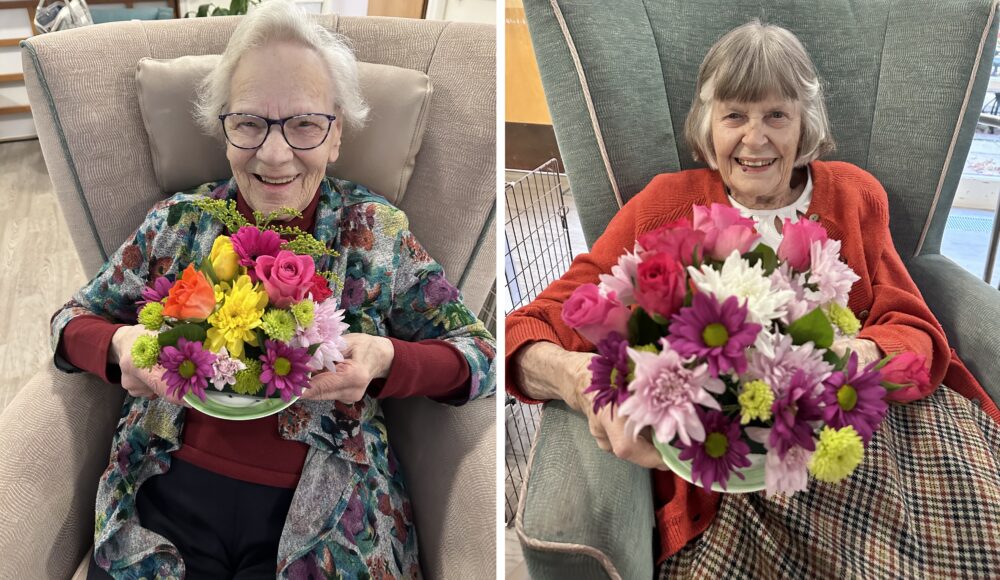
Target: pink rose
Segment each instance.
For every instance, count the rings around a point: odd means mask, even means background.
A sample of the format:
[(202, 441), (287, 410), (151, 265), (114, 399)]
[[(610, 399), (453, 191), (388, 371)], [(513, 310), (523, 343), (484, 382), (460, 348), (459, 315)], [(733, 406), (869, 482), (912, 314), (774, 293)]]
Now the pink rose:
[(637, 241), (642, 247), (644, 252), (661, 253), (667, 254), (686, 266), (691, 265), (695, 259), (701, 262), (706, 235), (703, 231), (693, 229), (690, 220), (683, 218), (639, 236)]
[(682, 306), (686, 290), (686, 275), (684, 266), (671, 255), (663, 253), (660, 254), (647, 254), (639, 265), (637, 271), (637, 281), (634, 293), (637, 303), (650, 315), (656, 314), (667, 319)]
[(623, 335), (627, 335), (627, 325), (630, 314), (629, 310), (616, 301), (613, 293), (607, 297), (603, 296), (595, 284), (586, 284), (577, 288), (565, 303), (561, 314), (563, 321), (589, 341), (595, 345), (602, 340), (612, 331), (618, 332)]
[(811, 265), (810, 249), (814, 241), (826, 242), (828, 238), (826, 230), (819, 224), (810, 220), (800, 220), (795, 224), (786, 218), (782, 228), (783, 239), (777, 250), (777, 255), (779, 259), (788, 263), (794, 270), (802, 272), (808, 270)]
[(271, 305), (281, 308), (287, 307), (304, 299), (313, 286), (313, 276), (315, 272), (315, 265), (312, 256), (297, 255), (287, 250), (280, 250), (276, 257), (265, 255), (257, 257), (254, 271), (259, 279), (263, 284)]
[(694, 228), (705, 233), (704, 253), (715, 260), (723, 260), (735, 250), (742, 254), (750, 250), (754, 243), (760, 236), (755, 232), (753, 220), (743, 217), (737, 209), (721, 204), (713, 204), (708, 208), (697, 205), (693, 207), (694, 218), (693, 223)]
[(926, 359), (925, 355), (908, 352), (904, 352), (895, 356), (880, 370), (882, 384), (889, 383), (893, 385), (901, 385), (905, 388), (889, 391), (885, 398), (886, 400), (904, 403), (919, 399), (930, 387), (929, 371), (926, 365)]

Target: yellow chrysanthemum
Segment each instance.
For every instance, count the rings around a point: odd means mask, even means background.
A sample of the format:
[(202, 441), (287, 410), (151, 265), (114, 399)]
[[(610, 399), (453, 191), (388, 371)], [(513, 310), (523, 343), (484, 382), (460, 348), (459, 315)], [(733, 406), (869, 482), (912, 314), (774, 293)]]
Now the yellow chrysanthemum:
[(772, 412), (771, 410), (774, 400), (774, 393), (770, 387), (766, 382), (759, 380), (753, 380), (743, 385), (743, 392), (738, 396), (738, 400), (741, 411), (741, 424), (748, 424), (751, 420), (758, 419), (765, 421), (770, 420)]
[(849, 308), (833, 303), (827, 308), (827, 313), (830, 320), (837, 327), (846, 335), (855, 335), (860, 329), (860, 322)]
[(853, 427), (847, 426), (840, 429), (834, 429), (830, 427), (824, 427), (820, 434), (819, 441), (808, 465), (810, 473), (818, 480), (830, 483), (837, 483), (851, 474), (863, 459), (864, 451), (862, 440)]
[(207, 319), (211, 326), (207, 333), (206, 345), (212, 352), (217, 352), (225, 345), (231, 357), (242, 357), (244, 352), (244, 343), (254, 346), (259, 346), (254, 330), (261, 325), (261, 318), (267, 303), (267, 294), (259, 285), (255, 286), (247, 275), (241, 275), (230, 288), (223, 293), (224, 298), (221, 306)]

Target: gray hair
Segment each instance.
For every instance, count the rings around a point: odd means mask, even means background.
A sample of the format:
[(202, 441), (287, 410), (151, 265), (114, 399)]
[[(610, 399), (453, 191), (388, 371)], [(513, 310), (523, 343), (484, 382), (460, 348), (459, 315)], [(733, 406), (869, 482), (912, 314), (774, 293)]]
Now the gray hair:
[(703, 160), (713, 168), (717, 167), (711, 135), (712, 108), (715, 101), (757, 102), (773, 96), (800, 102), (802, 110), (802, 126), (795, 166), (800, 167), (835, 149), (825, 106), (822, 83), (803, 45), (793, 33), (779, 26), (761, 23), (756, 19), (729, 32), (714, 44), (701, 64), (693, 102), (685, 122), (684, 136), (696, 161)]
[(241, 21), (233, 33), (217, 67), (209, 73), (199, 86), (194, 119), (205, 133), (222, 140), (224, 136), (218, 118), (228, 103), (232, 77), (241, 56), (249, 50), (265, 46), (273, 42), (290, 41), (299, 43), (314, 50), (325, 62), (332, 82), (338, 118), (343, 119), (345, 125), (352, 128), (362, 128), (368, 116), (369, 109), (361, 94), (357, 60), (344, 38), (309, 20), (307, 16), (292, 4), (283, 0), (272, 0), (262, 3)]

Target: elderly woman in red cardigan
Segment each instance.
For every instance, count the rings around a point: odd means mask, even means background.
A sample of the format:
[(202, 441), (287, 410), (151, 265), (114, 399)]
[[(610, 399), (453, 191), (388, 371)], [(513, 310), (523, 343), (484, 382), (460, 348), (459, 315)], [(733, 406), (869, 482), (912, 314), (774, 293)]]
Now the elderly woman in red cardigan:
[[(711, 48), (700, 68), (695, 97), (686, 122), (685, 136), (695, 156), (710, 167), (660, 175), (620, 210), (589, 253), (577, 257), (566, 274), (529, 304), (507, 317), (507, 389), (526, 403), (560, 398), (586, 416), (597, 446), (625, 460), (653, 469), (661, 575), (843, 577), (866, 571), (866, 575), (941, 576), (954, 571), (1000, 573), (1000, 554), (995, 543), (1000, 524), (1000, 412), (957, 357), (892, 245), (886, 191), (872, 175), (851, 164), (818, 160), (834, 148), (819, 78), (801, 42), (783, 28), (752, 22), (728, 33)], [(915, 402), (893, 406), (859, 470), (842, 485), (810, 484), (808, 493), (768, 499), (763, 494), (721, 495), (693, 486), (667, 470), (647, 434), (632, 438), (621, 415), (592, 409), (589, 366), (595, 346), (564, 324), (560, 310), (575, 288), (606, 275), (641, 234), (692, 214), (692, 205), (727, 204), (754, 221), (764, 243), (778, 247), (784, 219), (819, 221), (832, 238), (842, 241), (842, 256), (861, 278), (850, 291), (849, 306), (864, 326), (856, 338), (839, 340), (832, 348), (840, 354), (851, 348), (864, 364), (901, 351), (925, 355), (932, 387), (903, 397)]]

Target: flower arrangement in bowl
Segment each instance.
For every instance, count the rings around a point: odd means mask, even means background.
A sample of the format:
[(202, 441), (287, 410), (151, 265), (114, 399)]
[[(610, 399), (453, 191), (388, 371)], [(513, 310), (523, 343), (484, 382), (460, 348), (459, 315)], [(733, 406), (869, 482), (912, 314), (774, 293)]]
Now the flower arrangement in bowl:
[[(239, 214), (233, 201), (203, 200), (194, 203), (224, 223), (231, 234), (215, 237), (209, 256), (197, 266), (190, 263), (176, 280), (161, 276), (143, 291), (137, 320), (156, 334), (139, 338), (131, 351), (138, 368), (159, 369), (171, 395), (177, 395), (206, 414), (229, 419), (248, 419), (271, 415), (291, 405), (308, 387), (312, 374), (323, 370), (336, 372), (335, 364), (345, 359), (341, 351), (346, 345), (342, 337), (347, 328), (331, 287), (340, 286), (332, 273), (316, 272), (314, 257), (336, 254), (321, 242), (297, 228), (271, 224), (278, 217), (302, 215), (295, 210), (283, 209), (266, 216), (254, 214), (258, 225), (252, 225)], [(286, 242), (280, 236), (293, 238)]]
[(840, 356), (831, 348), (835, 340), (856, 337), (861, 325), (847, 306), (849, 290), (859, 278), (840, 258), (840, 242), (829, 238), (821, 225), (807, 220), (784, 223), (782, 244), (776, 249), (760, 242), (752, 221), (727, 205), (694, 206), (693, 220), (682, 219), (640, 236), (632, 252), (626, 252), (599, 283), (579, 286), (561, 310), (564, 322), (598, 347), (591, 365), (592, 383), (584, 392), (593, 394), (594, 412), (606, 406), (626, 417), (626, 428), (635, 436), (648, 427), (667, 466), (689, 482), (718, 491), (742, 492), (763, 490), (790, 495), (806, 489), (809, 477), (834, 484), (849, 476), (863, 460), (864, 450), (887, 412), (887, 400), (908, 400), (908, 388), (929, 382), (924, 356), (901, 352), (861, 367), (857, 354), (848, 349)]

